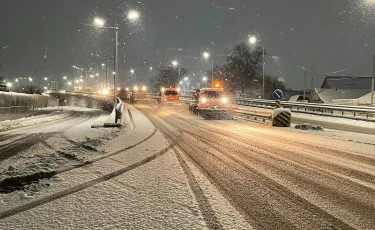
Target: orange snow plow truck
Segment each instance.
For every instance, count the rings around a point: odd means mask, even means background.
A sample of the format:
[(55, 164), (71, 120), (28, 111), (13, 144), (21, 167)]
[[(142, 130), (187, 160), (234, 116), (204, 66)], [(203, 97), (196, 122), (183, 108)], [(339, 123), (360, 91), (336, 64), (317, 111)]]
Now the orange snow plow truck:
[(178, 104), (179, 102), (179, 97), (180, 89), (178, 88), (162, 88), (160, 92), (160, 103), (163, 104), (169, 105)]
[(228, 98), (225, 96), (223, 88), (201, 88), (203, 89), (198, 89), (191, 91), (191, 93), (195, 101), (189, 104), (189, 109), (194, 113), (206, 119), (233, 119), (232, 111), (230, 107)]

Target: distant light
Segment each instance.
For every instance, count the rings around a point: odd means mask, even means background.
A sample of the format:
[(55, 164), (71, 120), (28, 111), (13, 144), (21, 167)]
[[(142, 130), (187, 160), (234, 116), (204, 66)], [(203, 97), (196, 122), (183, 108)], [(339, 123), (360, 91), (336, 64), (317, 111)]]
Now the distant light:
[(65, 76), (63, 76), (63, 79), (66, 80), (68, 78)]
[(146, 85), (145, 87), (144, 85), (142, 88), (142, 91), (146, 91), (147, 89)]
[(45, 91), (47, 88), (48, 87), (44, 87)]
[(180, 92), (181, 90), (180, 86), (179, 88), (178, 86), (177, 91)]
[(105, 63), (102, 63), (103, 68), (105, 65)]
[(203, 77), (203, 81), (207, 81), (208, 80), (207, 77)]
[(185, 77), (184, 80), (187, 81), (190, 79), (187, 77)]
[(173, 62), (172, 60), (172, 64), (174, 67), (178, 66), (179, 63), (175, 60)]
[[(101, 92), (102, 94), (107, 95), (108, 94), (108, 90), (107, 89), (103, 89)], [(100, 90), (99, 91), (100, 93)]]
[(49, 79), (46, 77), (44, 77), (44, 80), (47, 81)]
[(150, 70), (153, 70), (153, 67), (150, 67)]
[(93, 68), (90, 68), (91, 71)]
[(131, 69), (130, 71), (133, 75), (135, 73), (134, 69)]
[(113, 75), (117, 74), (115, 73), (117, 72), (112, 72)]
[(249, 41), (250, 44), (255, 45), (257, 42), (257, 38), (254, 36), (250, 36)]
[(94, 25), (99, 27), (103, 27), (105, 25), (105, 21), (102, 19), (97, 17), (95, 18), (94, 19)]
[(127, 91), (129, 91), (129, 88), (124, 89)]
[(164, 86), (163, 88), (162, 86), (161, 91), (164, 92), (165, 90)]
[(94, 78), (94, 75), (90, 75), (91, 78)]
[(14, 80), (16, 81), (14, 82), (19, 82), (18, 78)]
[(208, 59), (210, 57), (210, 53), (208, 52), (203, 52), (203, 57), (204, 59)]
[(10, 82), (9, 81), (6, 85), (9, 87), (12, 87), (12, 83)]
[(120, 91), (121, 89), (122, 88), (117, 88), (117, 91)]
[(33, 81), (33, 80), (30, 76), (29, 79), (30, 82)]
[(81, 78), (83, 78), (82, 74), (80, 77)]
[(77, 67), (73, 65), (73, 68), (75, 68)]
[(136, 10), (132, 10), (128, 12), (127, 18), (132, 21), (134, 21), (138, 20), (140, 16), (139, 12), (135, 11)]
[(84, 82), (84, 80), (82, 79), (80, 79), (80, 82)]
[(138, 91), (138, 87), (136, 85), (134, 88), (135, 91)]
[(78, 79), (74, 82), (79, 83), (80, 81)]
[(96, 76), (99, 76), (99, 73), (96, 73)]
[(71, 86), (72, 84), (72, 82), (68, 82), (68, 85)]

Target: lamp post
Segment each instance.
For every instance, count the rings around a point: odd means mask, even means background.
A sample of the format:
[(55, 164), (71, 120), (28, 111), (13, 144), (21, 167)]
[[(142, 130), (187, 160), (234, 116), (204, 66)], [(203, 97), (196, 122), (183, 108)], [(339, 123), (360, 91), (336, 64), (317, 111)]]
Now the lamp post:
[(263, 90), (262, 97), (264, 100), (265, 96), (265, 50), (264, 43), (260, 41), (258, 41), (258, 39), (254, 36), (250, 36), (249, 41), (250, 44), (255, 45), (255, 44), (260, 43), (262, 46), (263, 56), (262, 54), (263, 58), (263, 63), (262, 67), (263, 71), (262, 70), (263, 74), (262, 73), (263, 81)]
[[(100, 18), (95, 18), (94, 21), (94, 26), (101, 27), (99, 28), (113, 29), (115, 32), (115, 61), (114, 59), (115, 65), (115, 71), (113, 72), (114, 84), (114, 104), (116, 104), (116, 88), (117, 90), (116, 83), (116, 76), (118, 73), (118, 37), (119, 27), (118, 22), (120, 19), (124, 19), (124, 17), (123, 17), (116, 19), (116, 26), (106, 26), (106, 21)], [(135, 21), (139, 19), (140, 16), (138, 12), (136, 11), (129, 11), (127, 15), (127, 19), (131, 21)]]
[(371, 106), (374, 106), (374, 92), (375, 88), (374, 90), (375, 86), (375, 54), (374, 56), (373, 71), (372, 81), (371, 86)]
[(209, 52), (203, 52), (203, 54), (202, 54), (204, 59), (207, 60), (211, 57), (211, 84), (213, 87), (214, 81), (214, 61), (213, 56), (212, 58)]

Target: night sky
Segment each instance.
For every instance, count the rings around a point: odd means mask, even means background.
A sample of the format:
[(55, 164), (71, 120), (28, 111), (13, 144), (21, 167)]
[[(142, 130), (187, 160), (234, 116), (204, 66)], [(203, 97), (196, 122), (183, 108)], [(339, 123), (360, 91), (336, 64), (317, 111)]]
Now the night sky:
[[(214, 57), (215, 63), (223, 64), (226, 54), (230, 53), (233, 47), (241, 42), (248, 42), (248, 35), (256, 35), (264, 44), (268, 54), (266, 68), (267, 74), (284, 78), (287, 87), (303, 88), (303, 70), (298, 66), (304, 66), (314, 78), (316, 87), (321, 85), (323, 78), (327, 75), (368, 76), (372, 75), (372, 61), (375, 50), (375, 0), (147, 0), (129, 1), (111, 0), (0, 0), (0, 61), (5, 66), (0, 69), (0, 76), (12, 80), (18, 77), (35, 76), (41, 78), (48, 76), (59, 79), (63, 76), (71, 77), (74, 65), (84, 68), (95, 68), (106, 60), (107, 55), (113, 57), (114, 41), (114, 31), (90, 26), (95, 16), (104, 17), (108, 24), (114, 24), (117, 17), (132, 9), (139, 10), (142, 19), (135, 22), (120, 21), (120, 32), (119, 41), (121, 46), (119, 55), (120, 81), (124, 81), (130, 74), (130, 69), (134, 69), (138, 81), (142, 82), (145, 77), (154, 75), (159, 64), (166, 65), (175, 59), (189, 70), (189, 75), (203, 76), (210, 67), (209, 63), (201, 58), (203, 51), (209, 51)], [(330, 73), (345, 69), (349, 70), (336, 73)]]

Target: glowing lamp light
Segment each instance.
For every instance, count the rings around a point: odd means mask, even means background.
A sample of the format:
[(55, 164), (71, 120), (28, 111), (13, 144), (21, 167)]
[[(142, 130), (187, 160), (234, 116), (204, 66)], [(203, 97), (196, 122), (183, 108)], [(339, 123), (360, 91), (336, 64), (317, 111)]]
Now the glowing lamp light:
[(128, 12), (127, 18), (132, 21), (134, 21), (138, 20), (140, 16), (139, 12), (138, 12), (134, 10), (130, 10), (132, 11)]
[(102, 92), (102, 94), (107, 95), (108, 94), (108, 90), (107, 89), (103, 89)]
[(163, 88), (162, 86), (161, 91), (164, 92), (165, 90), (164, 86)]
[(99, 18), (94, 18), (94, 25), (99, 27), (103, 27), (105, 25), (105, 21), (103, 19)]
[(221, 99), (222, 103), (224, 103), (224, 104), (228, 102), (228, 99), (224, 97), (224, 98)]
[(202, 103), (206, 103), (207, 102), (207, 98), (203, 97), (202, 96), (201, 101)]
[(138, 91), (139, 88), (136, 86), (134, 88), (135, 91)]
[(142, 89), (142, 91), (146, 91), (147, 90), (146, 86), (143, 86)]

